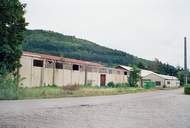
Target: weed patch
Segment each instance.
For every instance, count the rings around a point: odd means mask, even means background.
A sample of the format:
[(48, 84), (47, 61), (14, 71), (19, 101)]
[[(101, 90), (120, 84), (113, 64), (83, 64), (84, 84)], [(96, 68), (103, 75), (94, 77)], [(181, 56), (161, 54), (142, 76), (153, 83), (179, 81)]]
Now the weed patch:
[(66, 90), (64, 91), (69, 90), (75, 91), (73, 90), (79, 90), (81, 87), (81, 85), (77, 84), (73, 84), (75, 85), (71, 85), (63, 86), (63, 90)]

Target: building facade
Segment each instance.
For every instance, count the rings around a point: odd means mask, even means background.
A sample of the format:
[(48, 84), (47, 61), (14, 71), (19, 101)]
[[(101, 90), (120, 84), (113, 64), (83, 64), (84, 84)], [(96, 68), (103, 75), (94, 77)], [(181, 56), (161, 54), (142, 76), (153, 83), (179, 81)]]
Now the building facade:
[(52, 85), (54, 84), (59, 86), (72, 85), (70, 84), (90, 85), (94, 86), (96, 85), (100, 86), (104, 86), (108, 84), (110, 82), (119, 83), (123, 83), (127, 82), (128, 75), (127, 75), (125, 70), (104, 67), (103, 65), (96, 63), (79, 60), (64, 58), (42, 54), (40, 54), (29, 52), (23, 52), (23, 54), (20, 60), (21, 65), (23, 66), (19, 69), (19, 73), (21, 76), (21, 78), (25, 78), (22, 82), (22, 83), (24, 87), (31, 87), (48, 85)]
[[(151, 71), (142, 69), (140, 73), (140, 79), (138, 83), (137, 83), (139, 87), (143, 87), (145, 81), (146, 82), (155, 82), (156, 87), (164, 87), (162, 86), (171, 87), (179, 87), (180, 85), (180, 81), (176, 78), (178, 77), (173, 76), (163, 75), (155, 73)], [(120, 69), (122, 69), (130, 75), (130, 72), (132, 72), (132, 68), (127, 66), (120, 65), (115, 68)]]

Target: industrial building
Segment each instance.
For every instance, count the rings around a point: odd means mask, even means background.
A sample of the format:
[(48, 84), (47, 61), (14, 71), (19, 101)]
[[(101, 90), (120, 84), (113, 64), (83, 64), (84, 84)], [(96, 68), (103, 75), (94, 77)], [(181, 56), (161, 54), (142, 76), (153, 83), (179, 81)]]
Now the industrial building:
[(110, 82), (119, 83), (123, 83), (127, 82), (129, 73), (128, 75), (126, 71), (126, 70), (111, 68), (104, 67), (103, 65), (96, 63), (79, 60), (72, 59), (68, 58), (63, 58), (61, 57), (48, 55), (29, 52), (23, 52), (23, 54), (21, 57), (20, 62), (23, 66), (19, 69), (19, 73), (21, 76), (21, 78), (25, 78), (22, 82), (23, 86), (26, 87), (31, 87), (47, 85), (52, 85), (54, 84), (59, 86), (63, 86), (71, 84), (91, 85), (93, 86), (97, 85), (99, 86), (103, 86), (108, 85), (106, 84)]

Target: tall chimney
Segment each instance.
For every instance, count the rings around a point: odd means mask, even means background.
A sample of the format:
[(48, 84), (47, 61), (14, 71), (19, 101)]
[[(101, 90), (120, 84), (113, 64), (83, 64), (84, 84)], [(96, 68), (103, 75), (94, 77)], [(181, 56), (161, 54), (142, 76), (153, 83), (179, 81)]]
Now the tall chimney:
[(186, 44), (186, 37), (184, 37), (184, 85), (188, 84), (187, 83), (187, 57)]

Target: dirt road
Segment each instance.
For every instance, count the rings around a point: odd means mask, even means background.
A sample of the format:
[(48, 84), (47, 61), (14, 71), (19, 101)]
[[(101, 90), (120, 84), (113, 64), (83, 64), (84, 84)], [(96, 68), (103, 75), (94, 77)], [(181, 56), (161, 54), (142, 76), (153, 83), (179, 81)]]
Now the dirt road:
[(23, 127), (30, 128), (53, 128), (108, 128), (161, 128), (165, 127), (170, 128), (190, 128), (190, 96), (183, 94), (183, 88), (173, 90), (167, 90), (151, 92), (132, 94), (112, 96), (87, 97), (77, 98), (67, 98), (53, 99), (31, 100), (5, 101), (0, 101), (0, 127), (17, 128)]

